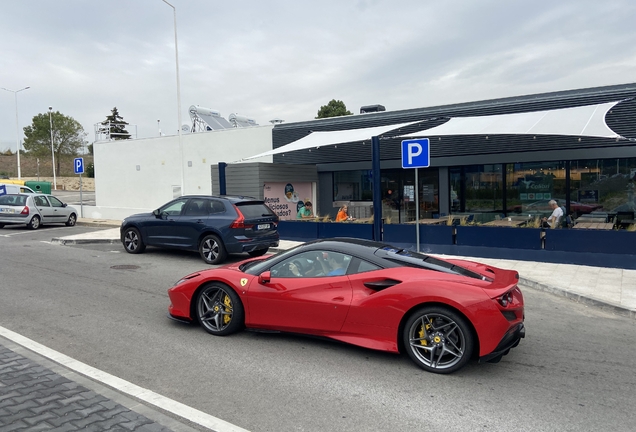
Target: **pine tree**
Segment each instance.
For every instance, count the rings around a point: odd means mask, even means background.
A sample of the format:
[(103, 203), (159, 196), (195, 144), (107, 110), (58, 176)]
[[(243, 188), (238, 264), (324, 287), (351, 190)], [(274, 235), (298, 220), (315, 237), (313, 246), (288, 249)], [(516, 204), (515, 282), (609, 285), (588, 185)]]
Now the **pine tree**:
[(111, 115), (107, 116), (105, 121), (100, 124), (110, 128), (109, 134), (111, 138), (117, 140), (128, 139), (132, 138), (130, 134), (125, 128), (129, 123), (125, 122), (118, 112), (117, 108), (115, 106), (111, 111)]

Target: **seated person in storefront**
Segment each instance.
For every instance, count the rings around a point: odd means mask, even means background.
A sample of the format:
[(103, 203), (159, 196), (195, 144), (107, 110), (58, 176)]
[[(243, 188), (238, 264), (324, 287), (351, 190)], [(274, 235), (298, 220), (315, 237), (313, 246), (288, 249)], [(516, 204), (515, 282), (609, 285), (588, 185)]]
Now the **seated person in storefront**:
[(314, 218), (314, 217), (312, 209), (312, 203), (309, 201), (305, 201), (304, 206), (300, 207), (297, 214), (297, 219), (303, 219)]
[(339, 210), (336, 217), (336, 222), (345, 221), (349, 221), (354, 220), (356, 219), (348, 215), (348, 206), (344, 204)]
[(542, 227), (547, 228), (555, 228), (559, 227), (559, 223), (563, 215), (563, 210), (560, 208), (555, 200), (550, 200), (549, 203), (550, 208), (553, 210), (551, 215), (547, 218), (544, 217), (542, 220)]

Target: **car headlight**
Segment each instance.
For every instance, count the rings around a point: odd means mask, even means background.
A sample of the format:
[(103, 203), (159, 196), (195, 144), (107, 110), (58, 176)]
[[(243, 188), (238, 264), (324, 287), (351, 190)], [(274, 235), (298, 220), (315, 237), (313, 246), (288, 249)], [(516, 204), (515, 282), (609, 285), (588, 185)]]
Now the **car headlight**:
[(126, 219), (123, 219), (121, 224), (122, 226), (126, 224)]

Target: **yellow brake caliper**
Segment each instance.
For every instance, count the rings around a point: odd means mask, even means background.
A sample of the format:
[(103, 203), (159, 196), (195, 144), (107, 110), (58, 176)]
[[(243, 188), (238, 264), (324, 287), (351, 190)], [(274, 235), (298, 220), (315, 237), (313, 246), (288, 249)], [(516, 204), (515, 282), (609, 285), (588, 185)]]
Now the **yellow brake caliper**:
[(421, 340), (420, 341), (422, 345), (427, 346), (428, 344), (426, 340), (423, 338), (425, 337), (427, 333), (426, 330), (430, 330), (431, 329), (431, 325), (430, 323), (425, 326), (424, 325), (420, 326), (419, 336)]
[(227, 295), (226, 294), (224, 298), (225, 312), (229, 313), (228, 314), (223, 316), (223, 320), (224, 324), (228, 324), (231, 320), (231, 316), (232, 306), (230, 297)]

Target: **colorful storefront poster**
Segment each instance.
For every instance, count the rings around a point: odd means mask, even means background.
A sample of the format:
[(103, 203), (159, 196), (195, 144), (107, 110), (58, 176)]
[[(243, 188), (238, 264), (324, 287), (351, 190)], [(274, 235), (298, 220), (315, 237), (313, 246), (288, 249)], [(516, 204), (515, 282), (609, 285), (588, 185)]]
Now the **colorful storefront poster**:
[[(280, 220), (295, 220), (299, 209), (304, 205), (305, 201), (313, 201), (313, 183), (309, 182), (301, 183), (265, 183), (264, 188), (264, 202), (279, 216)], [(314, 204), (314, 209), (317, 207)]]

